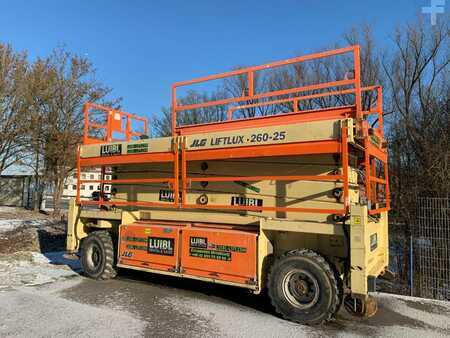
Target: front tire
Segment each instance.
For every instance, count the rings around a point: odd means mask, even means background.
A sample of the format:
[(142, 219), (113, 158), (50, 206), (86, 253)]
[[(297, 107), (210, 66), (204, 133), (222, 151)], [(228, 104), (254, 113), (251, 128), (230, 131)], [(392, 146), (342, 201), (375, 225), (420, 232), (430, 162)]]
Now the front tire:
[(338, 310), (341, 292), (340, 287), (333, 269), (325, 259), (314, 251), (307, 249), (302, 249), (288, 252), (275, 262), (269, 276), (269, 296), (276, 311), (285, 319), (302, 324), (317, 325), (330, 320)]
[(85, 275), (91, 278), (99, 280), (104, 280), (114, 278), (117, 274), (115, 266), (115, 253), (113, 241), (111, 235), (108, 231), (96, 231), (91, 233), (90, 233), (83, 243), (82, 250), (82, 257), (81, 261)]

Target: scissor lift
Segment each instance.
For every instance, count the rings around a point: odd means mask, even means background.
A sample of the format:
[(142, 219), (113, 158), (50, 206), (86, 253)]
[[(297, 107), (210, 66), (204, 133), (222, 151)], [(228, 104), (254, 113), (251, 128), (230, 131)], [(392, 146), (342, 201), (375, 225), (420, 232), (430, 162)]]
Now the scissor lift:
[[(85, 105), (85, 130), (83, 146), (79, 147), (77, 165), (78, 179), (77, 198), (70, 204), (67, 249), (71, 254), (82, 248), (83, 265), (88, 275), (101, 280), (115, 275), (115, 266), (246, 287), (256, 293), (267, 287), (276, 311), (288, 319), (302, 323), (320, 323), (333, 317), (346, 295), (346, 309), (356, 314), (369, 315), (375, 312), (375, 303), (368, 295), (372, 280), (384, 272), (388, 264), (387, 217), (389, 198), (386, 144), (383, 133), (382, 90), (379, 86), (361, 88), (358, 45), (173, 84), (172, 90), (172, 136), (146, 139), (147, 121), (132, 114), (89, 103)], [(262, 71), (342, 55), (353, 57), (353, 67), (342, 80), (262, 92), (255, 87), (255, 74)], [(177, 97), (179, 88), (237, 76), (245, 78), (242, 96), (182, 105)], [(182, 125), (178, 123), (180, 114), (220, 106), (227, 108), (225, 119), (202, 124)], [(111, 197), (87, 200), (80, 197), (80, 186), (88, 182), (112, 185)], [(318, 98), (353, 97), (352, 103), (305, 110), (301, 104)], [(239, 118), (238, 110), (281, 106), (290, 108), (291, 112), (248, 118)], [(82, 181), (80, 174), (85, 167), (101, 167), (103, 173), (112, 171), (112, 179)], [(362, 96), (371, 92), (376, 98), (374, 105), (365, 110), (362, 106)], [(372, 127), (370, 116), (375, 116), (377, 123)], [(141, 122), (140, 133), (132, 127)]]

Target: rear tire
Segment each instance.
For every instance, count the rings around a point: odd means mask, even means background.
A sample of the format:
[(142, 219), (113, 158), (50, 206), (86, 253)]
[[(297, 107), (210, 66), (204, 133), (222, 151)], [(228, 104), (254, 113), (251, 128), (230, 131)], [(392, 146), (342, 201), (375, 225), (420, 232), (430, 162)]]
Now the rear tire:
[(317, 325), (332, 319), (338, 309), (342, 292), (333, 269), (324, 257), (309, 249), (301, 249), (288, 252), (275, 262), (270, 273), (268, 290), (271, 301), (277, 312), (285, 319), (302, 324)]
[(113, 241), (111, 235), (108, 231), (96, 231), (89, 234), (87, 238), (83, 240), (82, 251), (82, 258), (81, 260), (85, 275), (91, 278), (99, 280), (104, 280), (114, 278), (117, 274), (115, 266), (115, 251)]

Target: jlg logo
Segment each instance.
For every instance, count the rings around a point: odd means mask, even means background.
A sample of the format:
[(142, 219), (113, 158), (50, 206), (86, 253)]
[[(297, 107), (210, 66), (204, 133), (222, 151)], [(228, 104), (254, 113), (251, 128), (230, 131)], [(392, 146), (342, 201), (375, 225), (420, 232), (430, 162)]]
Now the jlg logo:
[(189, 146), (192, 148), (198, 147), (202, 147), (206, 146), (207, 139), (194, 139), (191, 145)]

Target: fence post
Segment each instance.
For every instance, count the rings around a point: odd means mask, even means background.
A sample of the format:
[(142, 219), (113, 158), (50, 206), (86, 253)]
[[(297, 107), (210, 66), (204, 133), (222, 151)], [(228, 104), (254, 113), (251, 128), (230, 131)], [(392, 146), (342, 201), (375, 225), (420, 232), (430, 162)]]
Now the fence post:
[(410, 248), (409, 252), (410, 258), (410, 296), (413, 296), (414, 294), (414, 275), (413, 277), (414, 272), (413, 261), (414, 261), (413, 256), (413, 236), (411, 232), (410, 237)]

